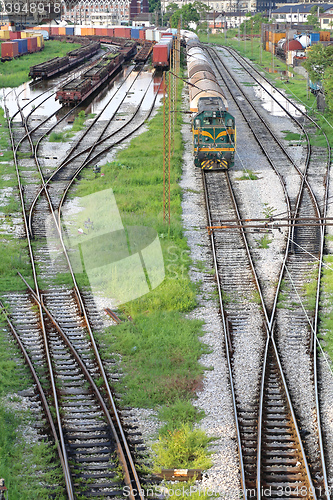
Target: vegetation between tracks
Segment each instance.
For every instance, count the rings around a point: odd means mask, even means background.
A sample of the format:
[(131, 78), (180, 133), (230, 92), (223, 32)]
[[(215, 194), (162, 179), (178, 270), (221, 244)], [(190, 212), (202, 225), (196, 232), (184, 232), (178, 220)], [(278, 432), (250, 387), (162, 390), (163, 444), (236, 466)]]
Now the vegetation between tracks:
[[(120, 151), (115, 160), (101, 167), (101, 174), (96, 174), (91, 168), (85, 170), (73, 194), (82, 197), (104, 190), (112, 188), (124, 227), (139, 226), (153, 228), (157, 231), (162, 248), (166, 275), (163, 283), (147, 294), (120, 307), (119, 314), (125, 320), (122, 324), (108, 328), (103, 334), (97, 334), (104, 358), (108, 359), (116, 353), (121, 356), (124, 375), (116, 388), (122, 393), (124, 404), (136, 407), (159, 408), (159, 418), (166, 423), (160, 431), (160, 440), (157, 445), (158, 466), (167, 467), (172, 454), (174, 467), (190, 467), (194, 462), (192, 444), (198, 453), (197, 467), (207, 467), (211, 464), (207, 456), (207, 438), (200, 432), (200, 440), (193, 426), (204, 414), (192, 406), (191, 401), (201, 384), (204, 369), (198, 362), (201, 355), (207, 351), (207, 347), (199, 340), (201, 333), (201, 322), (186, 318), (184, 314), (196, 307), (196, 288), (189, 278), (188, 272), (191, 263), (188, 246), (183, 234), (181, 214), (181, 190), (178, 184), (181, 175), (183, 147), (181, 135), (182, 113), (177, 113), (174, 140), (174, 152), (171, 163), (171, 220), (170, 227), (163, 219), (163, 114), (161, 108), (148, 125), (149, 130), (132, 140), (128, 148)], [(183, 439), (191, 443), (190, 452), (186, 455), (177, 455), (172, 452)], [(127, 321), (130, 316), (133, 322)]]
[(48, 40), (50, 41), (45, 41), (45, 46), (43, 51), (25, 55), (10, 61), (0, 63), (0, 87), (16, 87), (30, 80), (29, 73), (30, 67), (56, 57), (62, 57), (66, 55), (68, 51), (73, 50), (80, 47), (81, 45), (76, 43), (71, 44), (70, 49), (67, 42)]

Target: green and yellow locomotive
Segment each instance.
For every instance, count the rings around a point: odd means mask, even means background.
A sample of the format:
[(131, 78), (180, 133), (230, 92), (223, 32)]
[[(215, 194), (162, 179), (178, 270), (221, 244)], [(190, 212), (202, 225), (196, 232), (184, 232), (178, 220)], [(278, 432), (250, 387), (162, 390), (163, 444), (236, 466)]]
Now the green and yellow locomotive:
[(214, 71), (198, 39), (192, 39), (187, 41), (187, 61), (190, 105), (190, 111), (194, 113), (192, 126), (193, 128), (193, 141), (195, 161), (196, 166), (203, 169), (227, 169), (234, 165), (235, 148), (236, 142), (235, 119), (228, 111), (226, 98), (218, 82)]
[(204, 169), (214, 170), (215, 169), (226, 169), (234, 166), (234, 159), (236, 138), (235, 123), (234, 117), (226, 110), (221, 97), (201, 97), (198, 101), (198, 112), (193, 119), (193, 133), (194, 159), (195, 166)]

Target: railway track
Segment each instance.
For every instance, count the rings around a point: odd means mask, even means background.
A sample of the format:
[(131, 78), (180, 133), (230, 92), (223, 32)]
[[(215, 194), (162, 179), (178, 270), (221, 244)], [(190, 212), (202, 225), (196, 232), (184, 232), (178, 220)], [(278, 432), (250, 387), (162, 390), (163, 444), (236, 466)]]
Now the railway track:
[[(80, 493), (87, 497), (111, 498), (124, 495), (124, 486), (128, 487), (128, 495), (132, 498), (142, 498), (142, 489), (132, 452), (136, 452), (136, 460), (143, 461), (138, 452), (141, 445), (136, 432), (124, 431), (121, 418), (118, 413), (110, 384), (93, 335), (93, 330), (101, 326), (96, 323), (97, 313), (94, 309), (93, 300), (82, 296), (75, 279), (66, 248), (62, 248), (65, 258), (61, 265), (52, 269), (46, 244), (45, 219), (50, 213), (56, 228), (58, 223), (55, 208), (59, 209), (60, 204), (74, 179), (90, 158), (95, 148), (95, 143), (83, 148), (78, 157), (83, 156), (78, 164), (61, 177), (55, 179), (49, 193), (39, 161), (38, 148), (34, 143), (37, 126), (31, 131), (18, 101), (18, 109), (24, 126), (23, 133), (16, 126), (14, 134), (12, 121), (8, 118), (18, 180), (25, 227), (33, 270), (34, 290), (26, 283), (29, 294), (16, 295), (8, 294), (5, 298), (11, 312), (10, 317), (11, 326), (37, 373), (41, 374), (48, 404), (55, 418), (50, 424), (56, 431), (55, 439), (63, 469), (68, 498), (76, 498)], [(43, 187), (36, 191), (35, 187), (23, 193), (18, 154), (18, 150), (32, 154)], [(98, 158), (110, 148), (110, 143), (102, 149), (101, 144), (111, 135), (108, 131), (110, 119), (105, 127), (99, 131), (100, 146), (93, 156)], [(74, 288), (68, 285), (54, 286), (54, 274), (71, 272)], [(143, 121), (124, 136), (129, 136), (142, 125)], [(39, 281), (43, 278), (43, 294)], [(30, 312), (34, 303), (38, 310)], [(37, 193), (43, 193), (35, 203)], [(22, 321), (22, 317), (30, 317), (29, 321)], [(32, 237), (38, 242), (32, 246)], [(148, 115), (153, 111), (153, 102)], [(125, 138), (118, 138), (118, 144)]]
[[(308, 312), (304, 306), (304, 287), (309, 275), (309, 265), (313, 266), (313, 272), (319, 275), (323, 244), (323, 231), (320, 227), (308, 228), (296, 223), (296, 227), (289, 228), (286, 243), (285, 257), (282, 261), (273, 302), (267, 300), (260, 290), (260, 278), (255, 279), (262, 307), (265, 313), (265, 325), (268, 335), (264, 356), (261, 344), (254, 343), (262, 358), (262, 371), (257, 369), (256, 373), (262, 380), (259, 399), (255, 384), (251, 385), (254, 393), (248, 400), (254, 402), (252, 409), (237, 402), (237, 385), (241, 379), (236, 369), (237, 364), (234, 350), (243, 334), (237, 320), (230, 319), (232, 334), (229, 339), (232, 355), (229, 361), (235, 387), (235, 411), (238, 415), (240, 449), (244, 454), (243, 490), (246, 495), (246, 488), (256, 487), (258, 498), (266, 498), (261, 489), (273, 487), (273, 496), (284, 496), (300, 494), (298, 486), (304, 485), (302, 491), (311, 492), (315, 486), (318, 498), (329, 498), (328, 488), (321, 432), (317, 385), (315, 336), (309, 318), (312, 312), (313, 321), (317, 321), (318, 309)], [(218, 54), (214, 51), (214, 63), (225, 84), (230, 88), (234, 98), (259, 144), (284, 185), (289, 217), (318, 217), (322, 214), (317, 199), (321, 195), (321, 200), (325, 206), (326, 191), (318, 185), (318, 165), (324, 158), (329, 166), (329, 154), (321, 149), (312, 152), (304, 125), (303, 130), (308, 140), (308, 153), (305, 165), (302, 169), (290, 156), (258, 111), (219, 59)], [(272, 448), (270, 461), (267, 444), (273, 438), (280, 448), (301, 450), (303, 461), (298, 458), (296, 462), (283, 466), (283, 453), (279, 454)], [(281, 309), (281, 283), (285, 284), (287, 277), (290, 284), (289, 294), (296, 305), (296, 311), (292, 313), (287, 309)], [(292, 167), (299, 177), (297, 192), (288, 190), (287, 178)], [(289, 424), (283, 413), (279, 414), (279, 406), (289, 415), (294, 411), (296, 415)], [(269, 403), (269, 394), (273, 394), (270, 384), (275, 387), (276, 403)], [(210, 217), (213, 225), (224, 218), (213, 213)], [(246, 369), (244, 378), (255, 379), (251, 370)], [(216, 255), (217, 268), (225, 264)], [(292, 430), (289, 436), (283, 434), (283, 428)], [(216, 240), (215, 244), (218, 249), (224, 243)], [(239, 352), (241, 357), (246, 351), (243, 345)], [(251, 270), (254, 278), (256, 273), (254, 262)], [(224, 304), (229, 313), (232, 309), (229, 304)], [(272, 410), (276, 411), (277, 419), (272, 418)], [(312, 180), (317, 181), (314, 193)], [(248, 255), (249, 262), (253, 259), (249, 250)], [(300, 377), (302, 386), (302, 395), (299, 388)], [(293, 352), (293, 363), (289, 362)], [(309, 467), (305, 462), (308, 455)], [(269, 420), (273, 421), (273, 426), (269, 425)], [(317, 298), (320, 293), (317, 285)], [(211, 194), (206, 194), (209, 201)], [(315, 125), (311, 122), (309, 129)], [(239, 280), (236, 272), (235, 279)], [(224, 294), (225, 289), (221, 283)]]

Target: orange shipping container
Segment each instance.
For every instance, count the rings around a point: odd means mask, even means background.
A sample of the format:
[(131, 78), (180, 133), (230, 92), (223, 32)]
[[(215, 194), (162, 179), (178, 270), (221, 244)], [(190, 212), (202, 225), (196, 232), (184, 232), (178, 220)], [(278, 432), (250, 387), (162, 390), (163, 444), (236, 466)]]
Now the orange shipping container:
[(82, 27), (81, 30), (81, 36), (88, 36), (88, 28), (86, 28)]
[(320, 41), (330, 41), (330, 32), (328, 31), (320, 31)]
[(66, 35), (66, 28), (64, 27), (59, 27), (59, 35)]

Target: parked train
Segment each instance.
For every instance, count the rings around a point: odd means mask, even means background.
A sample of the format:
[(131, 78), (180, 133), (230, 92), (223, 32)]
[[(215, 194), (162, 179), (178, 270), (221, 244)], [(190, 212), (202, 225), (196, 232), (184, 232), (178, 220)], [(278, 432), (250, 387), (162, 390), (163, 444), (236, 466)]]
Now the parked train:
[(100, 47), (100, 42), (92, 42), (77, 49), (71, 51), (67, 53), (67, 56), (61, 57), (57, 57), (37, 65), (30, 67), (29, 75), (34, 79), (39, 78), (43, 78), (43, 79), (58, 75), (62, 72), (66, 71), (89, 59), (99, 51)]
[(136, 48), (136, 44), (132, 44), (128, 47), (123, 47), (119, 52), (107, 54), (91, 67), (82, 75), (78, 78), (72, 80), (64, 85), (61, 89), (57, 91), (56, 96), (60, 103), (68, 104), (81, 102), (98, 89), (108, 78), (116, 73), (121, 66), (123, 61), (129, 59), (135, 55)]
[(193, 141), (195, 166), (205, 170), (228, 169), (234, 165), (236, 138), (235, 119), (228, 111), (226, 98), (216, 78), (215, 74), (201, 45), (197, 39), (188, 39), (186, 46), (190, 104), (190, 111), (194, 113), (192, 120)]

